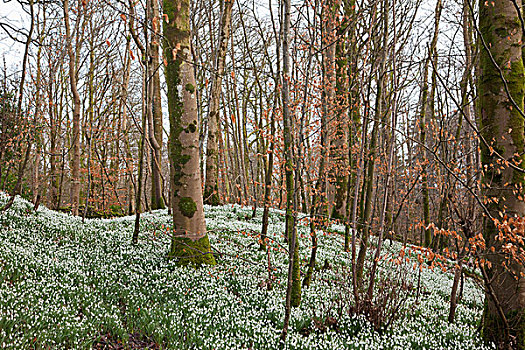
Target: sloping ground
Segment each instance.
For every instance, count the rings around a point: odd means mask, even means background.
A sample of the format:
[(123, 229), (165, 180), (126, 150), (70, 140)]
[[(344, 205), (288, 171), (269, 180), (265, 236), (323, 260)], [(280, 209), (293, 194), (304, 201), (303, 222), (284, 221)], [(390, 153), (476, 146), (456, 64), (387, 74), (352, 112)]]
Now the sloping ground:
[[(258, 245), (250, 230), (260, 230), (261, 211), (254, 220), (245, 221), (251, 210), (235, 206), (205, 208), (212, 246), (221, 253), (216, 267), (182, 268), (165, 259), (170, 242), (162, 226), (169, 226), (170, 220), (165, 210), (144, 215), (141, 221), (140, 243), (135, 247), (130, 244), (134, 217), (104, 220), (88, 220), (83, 224), (79, 218), (51, 211), (41, 206), (35, 214), (30, 203), (18, 198), (10, 211), (0, 214), (0, 348), (12, 349), (67, 348), (121, 349), (132, 348), (211, 349), (277, 349), (284, 311), (286, 255), (278, 245), (282, 244), (283, 218), (280, 211), (272, 212), (270, 232), (275, 241), (270, 256), (275, 278), (272, 289), (268, 291), (268, 262), (266, 252), (258, 252)], [(293, 310), (287, 349), (483, 349), (475, 329), (482, 310), (482, 292), (467, 280), (464, 287), (464, 295), (457, 311), (457, 322), (451, 325), (446, 322), (452, 274), (424, 269), (421, 276), (423, 291), (417, 304), (415, 290), (407, 287), (399, 296), (407, 299), (399, 317), (389, 330), (379, 333), (361, 317), (352, 316), (349, 312), (350, 289), (346, 272), (350, 257), (342, 251), (342, 240), (338, 233), (320, 237), (318, 259), (320, 268), (326, 260), (330, 262), (331, 268), (315, 272), (313, 286), (303, 291), (303, 300), (300, 308)], [(383, 276), (406, 274), (408, 284), (416, 284), (417, 272), (411, 266), (391, 267), (387, 264), (382, 271)], [(301, 227), (301, 257), (307, 260), (309, 240), (306, 227)], [(0, 193), (0, 204), (6, 201), (6, 196)], [(393, 244), (391, 251), (399, 250), (399, 245)]]

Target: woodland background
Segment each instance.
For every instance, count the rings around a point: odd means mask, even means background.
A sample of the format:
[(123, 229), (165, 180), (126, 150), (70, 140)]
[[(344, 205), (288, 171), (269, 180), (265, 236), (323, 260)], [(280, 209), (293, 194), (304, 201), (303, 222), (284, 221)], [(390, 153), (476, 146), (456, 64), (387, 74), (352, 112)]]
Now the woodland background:
[[(244, 219), (254, 219), (262, 207), (261, 229), (253, 239), (266, 252), (272, 238), (268, 231), (270, 208), (286, 209), (283, 237), (288, 245), (288, 285), (282, 339), (286, 337), (291, 307), (300, 305), (300, 285), (309, 286), (316, 267), (318, 233), (330, 231), (331, 224), (343, 225), (341, 249), (351, 255), (352, 306), (356, 314), (373, 315), (380, 302), (374, 297), (385, 282), (375, 279), (385, 240), (396, 241), (417, 252), (418, 266), (454, 264), (448, 321), (453, 322), (464, 274), (479, 282), (488, 299), (481, 327), (485, 338), (503, 347), (521, 347), (522, 333), (523, 223), (525, 212), (522, 195), (524, 145), (523, 108), (525, 84), (522, 52), (524, 29), (522, 4), (512, 0), (482, 2), (478, 5), (470, 1), (382, 0), (232, 1), (108, 1), (89, 0), (37, 1), (17, 1), (25, 23), (0, 16), (1, 40), (24, 47), (20, 65), (4, 57), (0, 90), (0, 190), (11, 194), (1, 211), (9, 210), (17, 194), (34, 203), (87, 219), (136, 215), (132, 242), (139, 241), (140, 213), (167, 208), (173, 217), (171, 256), (186, 262), (215, 263), (204, 225), (203, 203), (212, 206), (236, 203), (253, 209)], [(398, 265), (405, 262), (405, 247), (390, 262)], [(182, 254), (186, 247), (197, 251), (202, 259)], [(308, 236), (297, 236), (298, 225), (310, 228)], [(180, 135), (195, 135), (189, 147)], [(308, 251), (308, 258), (299, 261), (299, 249)]]

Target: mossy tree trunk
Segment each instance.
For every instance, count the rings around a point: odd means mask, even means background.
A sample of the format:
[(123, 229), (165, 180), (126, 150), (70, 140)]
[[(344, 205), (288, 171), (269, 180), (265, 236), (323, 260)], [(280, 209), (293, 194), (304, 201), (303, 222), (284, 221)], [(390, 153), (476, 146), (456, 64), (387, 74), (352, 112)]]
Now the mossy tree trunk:
[(169, 258), (178, 258), (181, 264), (194, 263), (198, 265), (203, 264), (215, 264), (215, 260), (211, 252), (205, 224), (199, 160), (199, 142), (197, 106), (195, 91), (195, 82), (194, 67), (191, 61), (190, 0), (163, 0), (164, 13), (168, 16), (164, 24), (164, 56), (167, 60), (166, 79), (168, 90), (168, 102), (170, 126), (170, 133), (169, 150), (173, 224), (172, 241)]
[(204, 203), (212, 205), (220, 205), (218, 189), (218, 157), (219, 153), (218, 142), (218, 133), (219, 111), (222, 86), (222, 80), (224, 73), (226, 55), (230, 33), (231, 17), (233, 4), (233, 0), (225, 0), (223, 4), (220, 27), (220, 33), (219, 44), (216, 51), (215, 58), (215, 69), (213, 77), (208, 118), (208, 126), (206, 156), (206, 175), (204, 193)]
[[(482, 44), (480, 55), (478, 85), (479, 107), (478, 124), (482, 135), (489, 144), (481, 143), (481, 159), (483, 168), (482, 189), (490, 215), (501, 220), (500, 213), (510, 218), (516, 216), (521, 217), (525, 216), (525, 204), (521, 197), (524, 175), (521, 169), (525, 168), (524, 121), (522, 113), (524, 105), (525, 81), (522, 52), (523, 35), (519, 16), (512, 1), (504, 0), (496, 0), (492, 2), (479, 1), (479, 26)], [(525, 349), (525, 280), (521, 275), (524, 271), (523, 265), (507, 259), (502, 246), (507, 243), (498, 239), (499, 231), (492, 219), (486, 216), (483, 223), (483, 233), (488, 247), (494, 248), (495, 252), (487, 255), (492, 266), (485, 274), (488, 292), (486, 298), (483, 327), (483, 334), (485, 338), (496, 343), (499, 348)], [(508, 166), (507, 161), (515, 166)]]

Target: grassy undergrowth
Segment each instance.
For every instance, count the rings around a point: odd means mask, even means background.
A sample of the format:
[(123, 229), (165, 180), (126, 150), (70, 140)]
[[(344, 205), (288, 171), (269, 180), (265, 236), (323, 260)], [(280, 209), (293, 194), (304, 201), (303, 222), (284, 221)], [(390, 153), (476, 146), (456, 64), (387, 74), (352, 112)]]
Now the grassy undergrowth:
[[(165, 259), (170, 242), (162, 226), (170, 226), (170, 218), (164, 210), (142, 215), (139, 245), (130, 245), (134, 217), (85, 221), (40, 207), (35, 214), (30, 203), (18, 198), (11, 209), (0, 215), (0, 348), (12, 349), (115, 348), (224, 349), (276, 349), (284, 315), (286, 255), (282, 249), (283, 215), (278, 211), (272, 211), (269, 233), (273, 240), (270, 256), (274, 280), (272, 289), (268, 291), (268, 264), (266, 252), (259, 251), (256, 239), (251, 233), (261, 229), (261, 211), (255, 219), (245, 220), (252, 210), (230, 205), (217, 208), (205, 208), (212, 247), (219, 253), (216, 266), (199, 268), (179, 267)], [(291, 326), (286, 349), (484, 349), (476, 329), (482, 310), (483, 292), (469, 281), (465, 282), (463, 299), (459, 305), (456, 324), (447, 323), (448, 299), (453, 275), (437, 270), (422, 270), (422, 293), (417, 303), (414, 289), (406, 291), (406, 302), (399, 317), (390, 329), (379, 333), (362, 317), (352, 315), (347, 300), (349, 288), (345, 272), (350, 262), (348, 254), (342, 251), (343, 239), (338, 233), (320, 236), (318, 259), (320, 267), (328, 260), (331, 268), (317, 270), (311, 287), (303, 290), (302, 305), (292, 312)], [(417, 278), (417, 272), (410, 267), (403, 271), (385, 265), (380, 272), (385, 276), (403, 272), (413, 284)], [(309, 254), (309, 241), (306, 227), (300, 227), (303, 267)], [(389, 249), (394, 252), (401, 247), (395, 242)], [(0, 193), (0, 206), (7, 198)], [(321, 323), (329, 318), (330, 324), (325, 327)]]

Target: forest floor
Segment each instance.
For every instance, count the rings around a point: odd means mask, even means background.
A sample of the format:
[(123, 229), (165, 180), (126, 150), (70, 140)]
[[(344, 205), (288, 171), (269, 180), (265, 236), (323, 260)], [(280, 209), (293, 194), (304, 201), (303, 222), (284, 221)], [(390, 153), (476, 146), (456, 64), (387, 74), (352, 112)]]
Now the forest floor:
[[(198, 268), (180, 267), (165, 258), (170, 244), (165, 228), (171, 224), (165, 209), (142, 215), (139, 245), (131, 245), (134, 217), (83, 221), (79, 218), (40, 207), (36, 213), (29, 202), (17, 198), (12, 208), (0, 215), (0, 349), (127, 349), (131, 348), (170, 349), (277, 349), (283, 322), (287, 259), (283, 246), (284, 217), (282, 211), (272, 211), (269, 228), (271, 243), (269, 270), (267, 252), (260, 251), (255, 232), (260, 231), (262, 211), (258, 210), (255, 218), (251, 220), (251, 209), (233, 205), (215, 208), (205, 207), (211, 243), (217, 255), (218, 265)], [(476, 330), (483, 308), (483, 291), (466, 278), (454, 325), (447, 322), (452, 273), (438, 269), (423, 269), (420, 276), (421, 288), (417, 294), (418, 269), (413, 262), (398, 265), (389, 263), (390, 259), (383, 259), (380, 276), (388, 290), (401, 304), (388, 328), (378, 331), (362, 316), (353, 315), (349, 273), (350, 255), (343, 251), (342, 225), (333, 225), (330, 232), (320, 233), (317, 269), (311, 287), (303, 289), (301, 307), (293, 309), (286, 349), (485, 349)], [(307, 226), (299, 226), (302, 266), (306, 265), (310, 252), (310, 241)], [(385, 254), (398, 255), (401, 244), (386, 244)], [(0, 207), (7, 197), (0, 193)]]

